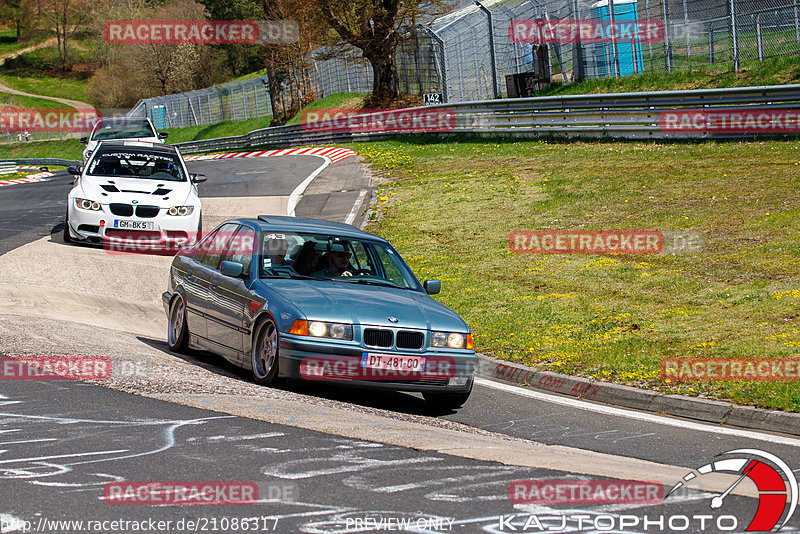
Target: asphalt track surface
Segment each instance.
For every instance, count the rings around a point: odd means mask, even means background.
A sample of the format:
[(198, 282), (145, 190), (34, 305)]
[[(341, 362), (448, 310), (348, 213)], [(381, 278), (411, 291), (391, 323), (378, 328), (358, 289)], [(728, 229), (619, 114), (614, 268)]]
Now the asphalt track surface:
[[(247, 518), (269, 516), (281, 532), (364, 532), (376, 530), (355, 520), (388, 518), (420, 520), (415, 531), (499, 531), (499, 515), (520, 514), (512, 523), (520, 529), (528, 514), (606, 513), (618, 518), (620, 514), (708, 514), (711, 494), (698, 492), (682, 495), (658, 505), (515, 505), (509, 501), (508, 488), (512, 480), (567, 478), (584, 480), (607, 479), (609, 461), (616, 477), (645, 480), (652, 464), (654, 479), (670, 487), (686, 471), (709, 462), (725, 451), (743, 448), (764, 450), (780, 457), (793, 469), (800, 465), (800, 440), (785, 436), (733, 430), (681, 421), (603, 413), (591, 403), (560, 404), (527, 397), (514, 391), (478, 384), (466, 406), (455, 412), (433, 414), (418, 395), (385, 392), (371, 393), (335, 388), (289, 386), (274, 393), (280, 400), (263, 399), (274, 392), (248, 383), (247, 378), (211, 355), (194, 355), (178, 360), (157, 335), (140, 336), (159, 365), (173, 366), (175, 362), (206, 371), (211, 386), (228, 382), (256, 390), (229, 394), (180, 392), (179, 385), (159, 376), (147, 377), (150, 382), (162, 381), (162, 392), (134, 395), (93, 384), (48, 381), (0, 382), (0, 521), (52, 519), (116, 519)], [(251, 160), (191, 162), (190, 171), (207, 173), (209, 180), (200, 190), (203, 198), (283, 198), (320, 164), (319, 158), (292, 157)], [(118, 506), (102, 501), (104, 483), (118, 481), (255, 481), (267, 497), (257, 504), (234, 506)], [(0, 188), (0, 256), (45, 238), (63, 223), (64, 201), (72, 179), (62, 174), (45, 183)], [(480, 435), (488, 452), (448, 450), (447, 437), (437, 438), (441, 426), (452, 423), (455, 440)], [(755, 511), (756, 501), (733, 493), (726, 498), (724, 509), (740, 518), (740, 532)], [(325, 419), (347, 420), (350, 416), (356, 422), (339, 432)], [(294, 399), (296, 392), (307, 399), (289, 409), (279, 403), (285, 398)], [(430, 440), (441, 439), (429, 447), (423, 439), (425, 425), (430, 425)], [(392, 428), (385, 435), (365, 433), (363, 428)], [(781, 532), (797, 532), (797, 515)], [(663, 530), (632, 527), (613, 531), (650, 532)], [(339, 221), (347, 217), (346, 203), (340, 201)], [(269, 491), (289, 492), (280, 499), (269, 499)], [(692, 525), (690, 532), (717, 532)], [(304, 209), (327, 204), (318, 198)], [(514, 450), (536, 452), (515, 458)], [(12, 339), (10, 321), (3, 332)], [(445, 522), (432, 529), (434, 517)], [(660, 475), (657, 466), (671, 467)], [(345, 191), (353, 199), (357, 191)]]

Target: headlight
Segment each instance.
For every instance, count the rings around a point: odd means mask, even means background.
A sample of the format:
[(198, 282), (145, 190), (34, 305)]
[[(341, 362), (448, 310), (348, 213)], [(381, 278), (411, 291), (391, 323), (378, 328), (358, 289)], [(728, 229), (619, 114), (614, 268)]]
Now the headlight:
[(434, 347), (458, 349), (462, 349), (466, 348), (468, 335), (458, 333), (436, 332), (432, 332), (431, 341), (431, 346)]
[(173, 206), (175, 207), (170, 207), (167, 213), (171, 216), (183, 216), (192, 215), (194, 208), (194, 206)]
[(86, 199), (76, 198), (76, 206), (81, 209), (93, 211), (101, 211), (101, 206), (99, 202)]
[(339, 323), (332, 323), (316, 321), (309, 322), (308, 331), (310, 336), (317, 337), (326, 337), (345, 340), (352, 340), (353, 336), (353, 332), (352, 325), (348, 325)]

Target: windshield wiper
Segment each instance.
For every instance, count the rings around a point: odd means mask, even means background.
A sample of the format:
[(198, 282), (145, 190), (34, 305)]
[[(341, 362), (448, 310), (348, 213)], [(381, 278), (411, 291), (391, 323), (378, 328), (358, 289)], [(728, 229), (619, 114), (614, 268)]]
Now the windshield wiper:
[(352, 283), (358, 283), (362, 284), (379, 286), (384, 287), (389, 287), (403, 289), (409, 289), (387, 280), (377, 279), (365, 279), (349, 277), (343, 277), (335, 279), (337, 281)]

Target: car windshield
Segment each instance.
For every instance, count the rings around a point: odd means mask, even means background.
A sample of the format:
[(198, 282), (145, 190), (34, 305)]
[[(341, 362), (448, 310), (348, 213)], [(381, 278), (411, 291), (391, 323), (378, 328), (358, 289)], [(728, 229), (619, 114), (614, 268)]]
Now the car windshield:
[(288, 233), (266, 232), (261, 242), (260, 273), (261, 278), (283, 277), (316, 280), (333, 280), (337, 282), (385, 286), (419, 290), (421, 286), (416, 278), (397, 252), (391, 246), (376, 241), (324, 234)]
[(177, 154), (163, 153), (156, 153), (144, 151), (112, 150), (105, 150), (97, 154), (90, 162), (86, 174), (90, 176), (109, 176), (130, 177), (168, 181), (186, 181), (186, 176)]
[(100, 123), (94, 131), (92, 135), (92, 140), (97, 141), (111, 139), (140, 138), (157, 137), (155, 133), (147, 120), (137, 121), (126, 120), (124, 121), (105, 121)]

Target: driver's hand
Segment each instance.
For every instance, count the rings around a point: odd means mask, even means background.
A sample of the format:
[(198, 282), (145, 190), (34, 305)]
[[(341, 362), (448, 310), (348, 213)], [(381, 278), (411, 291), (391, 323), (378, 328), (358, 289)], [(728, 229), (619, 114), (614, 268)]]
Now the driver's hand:
[(348, 277), (352, 277), (353, 275), (354, 274), (349, 271), (345, 271), (340, 275), (343, 276)]

